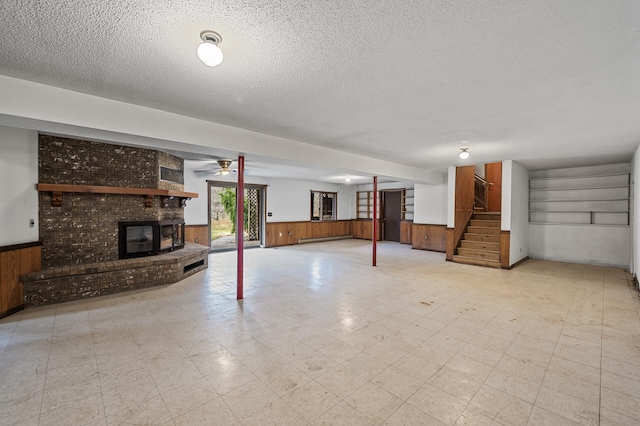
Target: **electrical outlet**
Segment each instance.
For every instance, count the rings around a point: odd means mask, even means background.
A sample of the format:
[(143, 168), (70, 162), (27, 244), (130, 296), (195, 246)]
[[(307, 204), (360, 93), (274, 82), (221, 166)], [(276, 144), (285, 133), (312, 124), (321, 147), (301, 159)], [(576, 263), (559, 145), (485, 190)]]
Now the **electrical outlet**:
[(195, 238), (195, 243), (199, 243), (199, 238)]
[(279, 235), (279, 237), (282, 237), (282, 232), (280, 232)]
[(35, 226), (35, 220), (33, 219), (29, 219), (29, 227), (32, 228)]

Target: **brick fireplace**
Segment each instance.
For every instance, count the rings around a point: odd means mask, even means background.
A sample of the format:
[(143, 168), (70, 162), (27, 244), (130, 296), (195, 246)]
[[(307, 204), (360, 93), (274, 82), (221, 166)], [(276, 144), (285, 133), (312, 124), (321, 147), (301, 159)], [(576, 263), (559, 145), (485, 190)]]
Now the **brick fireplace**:
[[(184, 223), (184, 198), (170, 196), (185, 189), (180, 177), (184, 165), (182, 159), (160, 151), (45, 135), (39, 135), (39, 230), (42, 243), (42, 270), (23, 277), (25, 285), (25, 303), (26, 307), (72, 300), (120, 291), (174, 282), (207, 267), (207, 247), (188, 244), (180, 251), (154, 256), (152, 262), (135, 259), (120, 260), (119, 243), (119, 224), (129, 222)], [(65, 188), (63, 193), (44, 189), (47, 185)], [(113, 192), (134, 192), (130, 193), (99, 193), (101, 187)], [(154, 196), (159, 190), (166, 190), (167, 196)], [(183, 264), (183, 257), (192, 263)], [(146, 190), (150, 195), (139, 195)]]

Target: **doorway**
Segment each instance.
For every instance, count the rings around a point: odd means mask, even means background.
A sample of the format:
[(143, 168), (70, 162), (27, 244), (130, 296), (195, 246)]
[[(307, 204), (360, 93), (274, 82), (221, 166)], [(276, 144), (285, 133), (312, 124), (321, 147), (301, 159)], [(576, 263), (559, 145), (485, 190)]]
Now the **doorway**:
[(383, 240), (390, 241), (400, 242), (400, 229), (402, 205), (402, 191), (384, 191), (383, 193)]
[[(209, 181), (209, 244), (211, 251), (237, 250), (238, 233), (236, 229), (236, 205), (237, 187), (236, 183)], [(244, 196), (244, 228), (242, 234), (245, 248), (260, 246), (264, 244), (264, 231), (265, 187), (258, 185), (245, 185)]]

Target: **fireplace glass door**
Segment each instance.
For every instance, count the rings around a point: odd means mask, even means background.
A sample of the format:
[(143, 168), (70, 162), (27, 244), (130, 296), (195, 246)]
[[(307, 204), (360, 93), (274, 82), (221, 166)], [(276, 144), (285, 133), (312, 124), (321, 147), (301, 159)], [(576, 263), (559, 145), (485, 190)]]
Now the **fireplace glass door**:
[(132, 254), (151, 252), (154, 252), (154, 245), (153, 236), (154, 238), (153, 226), (149, 225), (142, 225), (140, 226), (130, 226), (126, 227), (126, 237), (127, 253)]
[(173, 241), (174, 233), (174, 224), (161, 224), (160, 229), (160, 251), (168, 250), (172, 248), (174, 243)]

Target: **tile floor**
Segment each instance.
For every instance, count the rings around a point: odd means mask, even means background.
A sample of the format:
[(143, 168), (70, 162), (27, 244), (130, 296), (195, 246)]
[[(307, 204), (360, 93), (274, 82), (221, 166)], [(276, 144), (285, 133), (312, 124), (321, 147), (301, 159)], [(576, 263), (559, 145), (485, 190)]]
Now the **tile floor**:
[(378, 268), (369, 267), (371, 244), (357, 239), (246, 252), (245, 301), (235, 301), (235, 253), (213, 254), (209, 269), (171, 286), (25, 311), (0, 321), (0, 425), (306, 425), (493, 425), (636, 425), (640, 423), (640, 299), (621, 269), (531, 260), (508, 272), (445, 262), (443, 254), (412, 250), (406, 245), (380, 243)]

